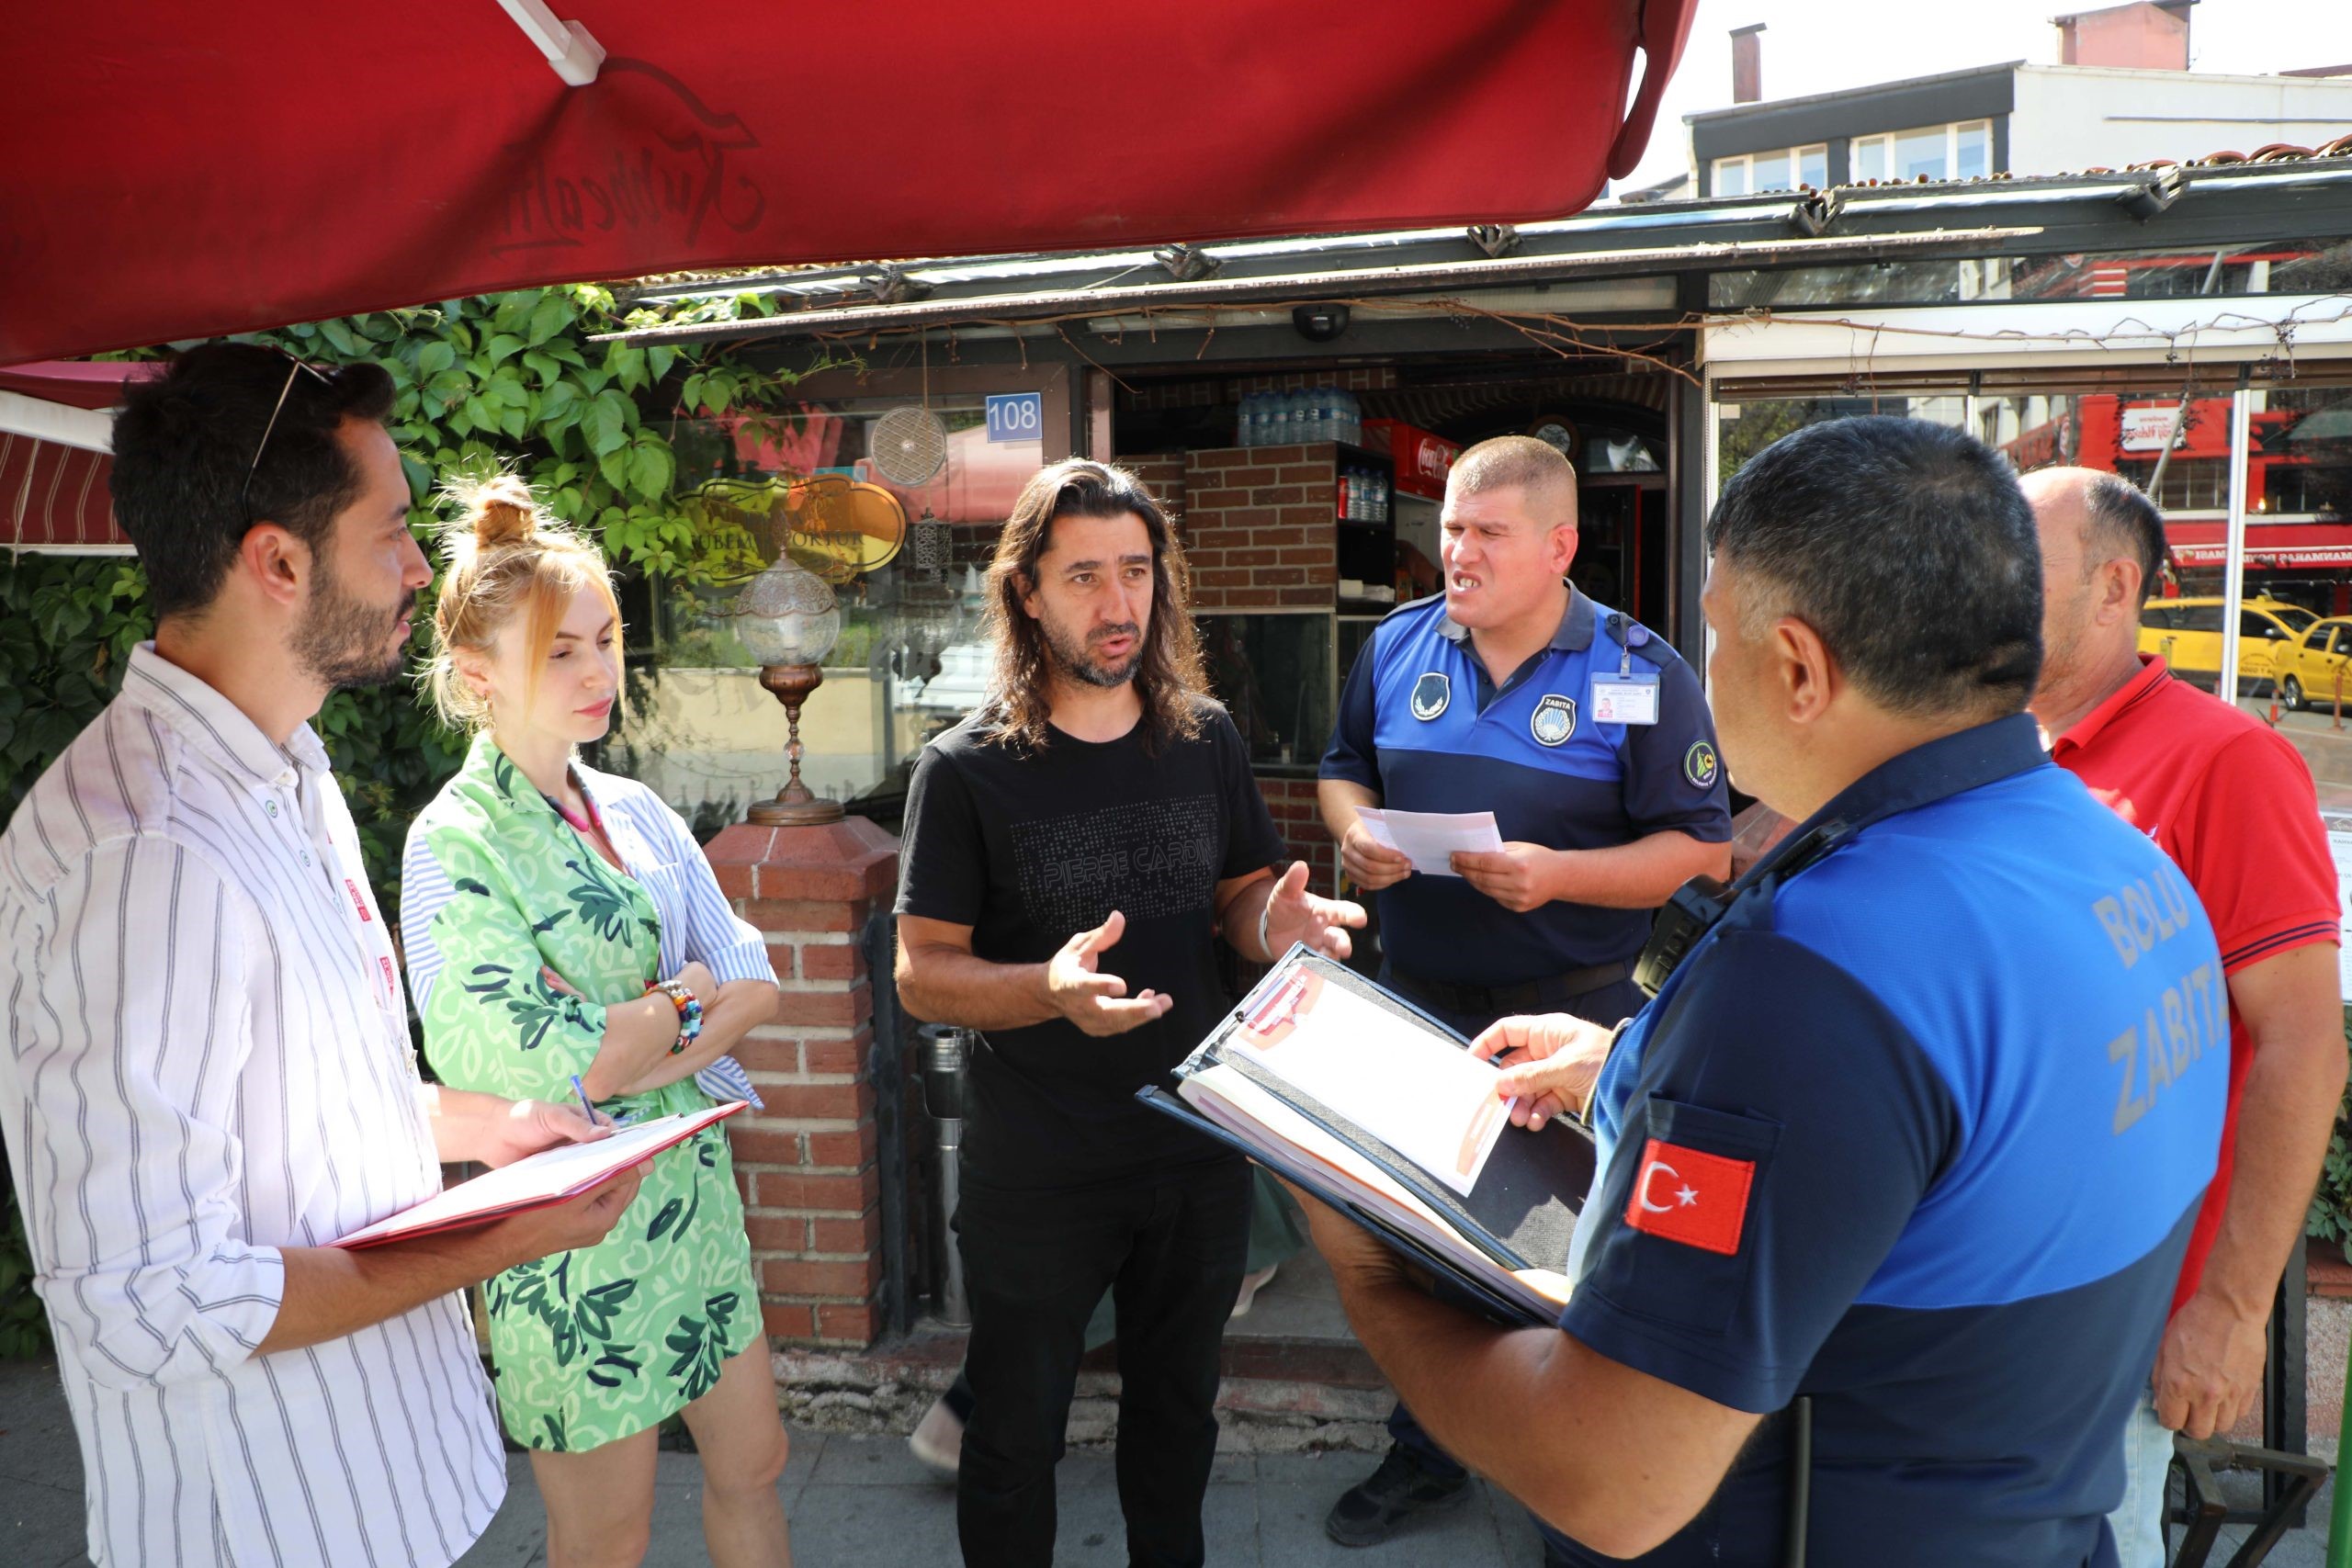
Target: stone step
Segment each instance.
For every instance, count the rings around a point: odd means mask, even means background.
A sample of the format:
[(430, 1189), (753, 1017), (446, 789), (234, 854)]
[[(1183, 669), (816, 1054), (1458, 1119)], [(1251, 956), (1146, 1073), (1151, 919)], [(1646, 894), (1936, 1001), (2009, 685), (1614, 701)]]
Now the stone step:
[[(1368, 1356), (1354, 1343), (1231, 1335), (1221, 1348), (1220, 1450), (1234, 1452), (1377, 1451), (1386, 1447), (1385, 1421), (1394, 1395)], [(794, 1348), (778, 1350), (773, 1359), (786, 1424), (815, 1430), (862, 1435), (905, 1435), (952, 1381), (964, 1355), (965, 1332), (925, 1322), (909, 1335), (883, 1341), (865, 1352)], [(1082, 1363), (1067, 1438), (1076, 1447), (1108, 1446), (1114, 1432), (1118, 1382), (1114, 1345), (1090, 1353)]]

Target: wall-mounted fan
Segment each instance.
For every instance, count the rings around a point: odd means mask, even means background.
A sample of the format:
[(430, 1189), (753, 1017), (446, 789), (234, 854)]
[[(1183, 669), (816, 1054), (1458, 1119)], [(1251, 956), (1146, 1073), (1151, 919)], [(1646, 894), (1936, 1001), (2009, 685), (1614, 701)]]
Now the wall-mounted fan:
[(944, 422), (925, 406), (905, 405), (888, 410), (875, 421), (868, 435), (868, 457), (876, 471), (895, 484), (910, 488), (929, 483), (946, 464), (947, 432)]

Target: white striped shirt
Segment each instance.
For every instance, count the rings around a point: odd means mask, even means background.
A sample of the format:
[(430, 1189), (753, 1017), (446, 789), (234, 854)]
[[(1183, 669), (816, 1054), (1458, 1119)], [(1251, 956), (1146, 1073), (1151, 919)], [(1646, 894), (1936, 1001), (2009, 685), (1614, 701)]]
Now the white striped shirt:
[(141, 645), (119, 696), (33, 787), (0, 838), (0, 919), (9, 1049), (0, 1055), (0, 1119), (84, 1461), (89, 1553), (99, 1563), (447, 1564), (487, 1527), (504, 1492), (504, 1461), (469, 1316), (456, 1293), (335, 1341), (256, 1357), (283, 1297), (282, 1246), (315, 1246), (429, 1197), (441, 1182), (390, 942), (365, 876), (354, 824), (316, 737), (306, 725), (281, 750), (221, 694)]
[[(734, 980), (776, 981), (763, 933), (735, 914), (686, 823), (650, 786), (572, 762), (571, 773), (594, 807), (625, 871), (643, 887), (659, 918), (659, 975), (672, 976), (688, 962), (703, 962), (721, 985)], [(447, 960), (431, 931), (435, 918), (457, 895), (421, 829), (413, 829), (405, 849), (401, 875), (402, 945), (410, 985), (421, 1015)], [(732, 1056), (721, 1055), (695, 1075), (696, 1083), (715, 1100), (744, 1100), (764, 1108), (748, 1074)]]

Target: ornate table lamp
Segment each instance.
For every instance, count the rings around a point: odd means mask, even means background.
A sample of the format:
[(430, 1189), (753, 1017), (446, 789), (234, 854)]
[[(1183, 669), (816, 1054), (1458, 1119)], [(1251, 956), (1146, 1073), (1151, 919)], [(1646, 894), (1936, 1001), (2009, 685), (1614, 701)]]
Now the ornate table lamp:
[(799, 707), (822, 682), (822, 660), (833, 649), (842, 626), (833, 590), (822, 580), (784, 557), (756, 576), (735, 600), (736, 630), (746, 649), (762, 663), (760, 683), (782, 702), (787, 714), (789, 777), (777, 797), (752, 805), (748, 820), (762, 826), (813, 826), (841, 821), (844, 813), (839, 802), (817, 798), (799, 778), (803, 750), (798, 732)]

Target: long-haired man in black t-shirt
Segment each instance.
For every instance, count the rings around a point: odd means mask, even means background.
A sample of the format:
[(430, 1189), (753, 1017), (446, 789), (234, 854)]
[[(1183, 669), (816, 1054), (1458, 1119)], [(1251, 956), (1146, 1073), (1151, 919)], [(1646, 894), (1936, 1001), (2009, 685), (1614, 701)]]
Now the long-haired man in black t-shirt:
[(972, 1309), (966, 1370), (975, 1398), (957, 1471), (959, 1534), (967, 1564), (1049, 1564), (1055, 1531), (1054, 1476), (1090, 1314), (1107, 1288), (1115, 1301), (1122, 1392), (1116, 1468), (1133, 1564), (1199, 1564), (1204, 1557), (1200, 1512), (1215, 1450), (1218, 1342), (1243, 1272), (1250, 1184), (1241, 1160), (1136, 1102), (1211, 1031), (1224, 1005), (1213, 962), (1217, 931), (1242, 956), (1263, 963), (1300, 941), (1343, 958), (1363, 909), (1306, 893), (1304, 863), (1272, 874), (1283, 850), (1230, 719), (1204, 693), (1179, 547), (1160, 507), (1132, 474), (1074, 459), (1042, 469), (1015, 502), (989, 570), (989, 623), (997, 667), (989, 701), (923, 750), (909, 795), (898, 906), (900, 998), (916, 1015), (984, 1032), (971, 1064), (957, 1230)]

